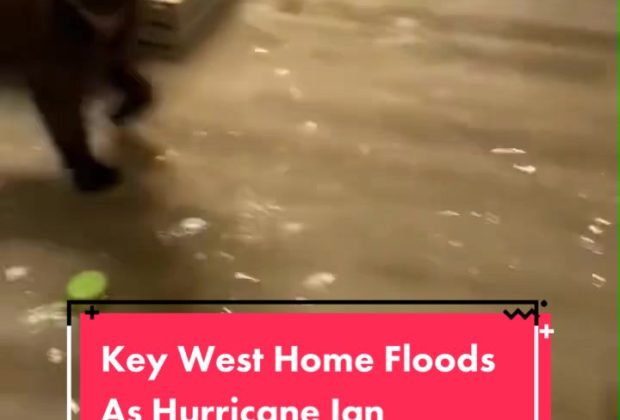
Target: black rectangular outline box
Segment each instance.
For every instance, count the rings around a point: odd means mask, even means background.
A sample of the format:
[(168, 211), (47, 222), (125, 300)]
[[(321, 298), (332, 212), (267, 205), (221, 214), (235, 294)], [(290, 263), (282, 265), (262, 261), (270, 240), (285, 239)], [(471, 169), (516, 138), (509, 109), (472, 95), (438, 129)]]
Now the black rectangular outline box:
[[(210, 299), (201, 300), (163, 299), (146, 299), (142, 300), (128, 299), (114, 299), (110, 300), (67, 300), (66, 320), (67, 334), (67, 420), (72, 420), (72, 362), (71, 358), (72, 336), (71, 332), (72, 326), (73, 308), (77, 306), (90, 306), (85, 312), (93, 321), (100, 312), (96, 309), (96, 305), (117, 306), (133, 305), (140, 306), (201, 306), (223, 306), (232, 305), (263, 306), (267, 305), (278, 306), (401, 306), (501, 306), (518, 307), (513, 312), (503, 308), (502, 313), (511, 320), (519, 316), (524, 320), (532, 317), (535, 335), (537, 338), (539, 332), (540, 308), (548, 305), (547, 300), (521, 299), (490, 299), (486, 300), (466, 299), (443, 300), (437, 299), (422, 300), (418, 299), (377, 299), (373, 300), (355, 299), (334, 299), (328, 300), (314, 299), (310, 300), (284, 299)], [(535, 356), (534, 411), (534, 420), (540, 420), (540, 391), (539, 360)], [(535, 339), (535, 352), (538, 356), (539, 341)], [(525, 312), (520, 308), (524, 306), (530, 308)]]

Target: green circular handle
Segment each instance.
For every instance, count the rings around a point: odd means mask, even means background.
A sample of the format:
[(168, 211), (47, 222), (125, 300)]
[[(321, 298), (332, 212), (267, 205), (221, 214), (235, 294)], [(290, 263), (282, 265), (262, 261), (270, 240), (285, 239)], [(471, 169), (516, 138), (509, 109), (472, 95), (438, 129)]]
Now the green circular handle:
[(70, 299), (81, 300), (91, 300), (103, 298), (108, 286), (108, 279), (104, 273), (97, 271), (84, 271), (71, 278), (67, 286), (67, 294)]

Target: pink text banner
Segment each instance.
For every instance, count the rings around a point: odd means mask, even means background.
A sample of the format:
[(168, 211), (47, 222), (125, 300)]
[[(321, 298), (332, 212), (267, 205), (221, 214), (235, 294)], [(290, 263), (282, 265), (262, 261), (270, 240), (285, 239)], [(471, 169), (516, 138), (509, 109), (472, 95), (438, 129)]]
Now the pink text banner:
[(551, 328), (549, 315), (540, 315), (539, 327), (534, 325), (534, 316), (509, 318), (503, 314), (322, 313), (318, 314), (212, 313), (176, 314), (147, 314), (101, 313), (92, 319), (86, 315), (80, 317), (80, 419), (85, 420), (207, 420), (431, 420), (551, 420)]

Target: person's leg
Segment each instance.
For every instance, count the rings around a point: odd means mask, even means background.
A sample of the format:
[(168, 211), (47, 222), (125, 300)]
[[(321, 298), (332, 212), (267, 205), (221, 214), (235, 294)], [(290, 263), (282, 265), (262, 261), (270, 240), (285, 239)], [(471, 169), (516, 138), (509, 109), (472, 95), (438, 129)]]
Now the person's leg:
[(132, 118), (136, 117), (150, 105), (153, 100), (152, 88), (149, 82), (128, 64), (113, 64), (109, 71), (109, 81), (113, 87), (120, 91), (123, 96), (120, 105), (111, 115), (111, 120), (117, 125), (122, 125), (128, 122)]
[(30, 77), (29, 83), (34, 101), (58, 153), (66, 168), (71, 171), (74, 184), (80, 191), (87, 192), (102, 191), (120, 182), (119, 172), (104, 165), (96, 160), (90, 151), (82, 111), (83, 90), (80, 86), (79, 80), (70, 77), (58, 76), (61, 73), (52, 71), (47, 73), (42, 71), (36, 75)]
[(153, 101), (153, 90), (151, 85), (139, 72), (136, 67), (138, 40), (139, 18), (140, 11), (143, 6), (143, 2), (135, 0), (124, 0), (123, 4), (125, 8), (125, 20), (118, 33), (109, 45), (108, 67), (107, 72), (108, 82), (123, 95), (119, 107), (111, 114), (111, 120), (117, 125), (122, 125), (139, 116)]

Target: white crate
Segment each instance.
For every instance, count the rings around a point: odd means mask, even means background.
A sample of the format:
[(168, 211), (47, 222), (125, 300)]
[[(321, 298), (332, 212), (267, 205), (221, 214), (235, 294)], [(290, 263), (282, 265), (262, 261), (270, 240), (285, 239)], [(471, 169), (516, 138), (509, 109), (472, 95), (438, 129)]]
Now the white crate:
[(191, 38), (197, 32), (218, 3), (230, 0), (144, 0), (141, 13), (140, 41), (155, 46), (175, 49), (184, 47)]

